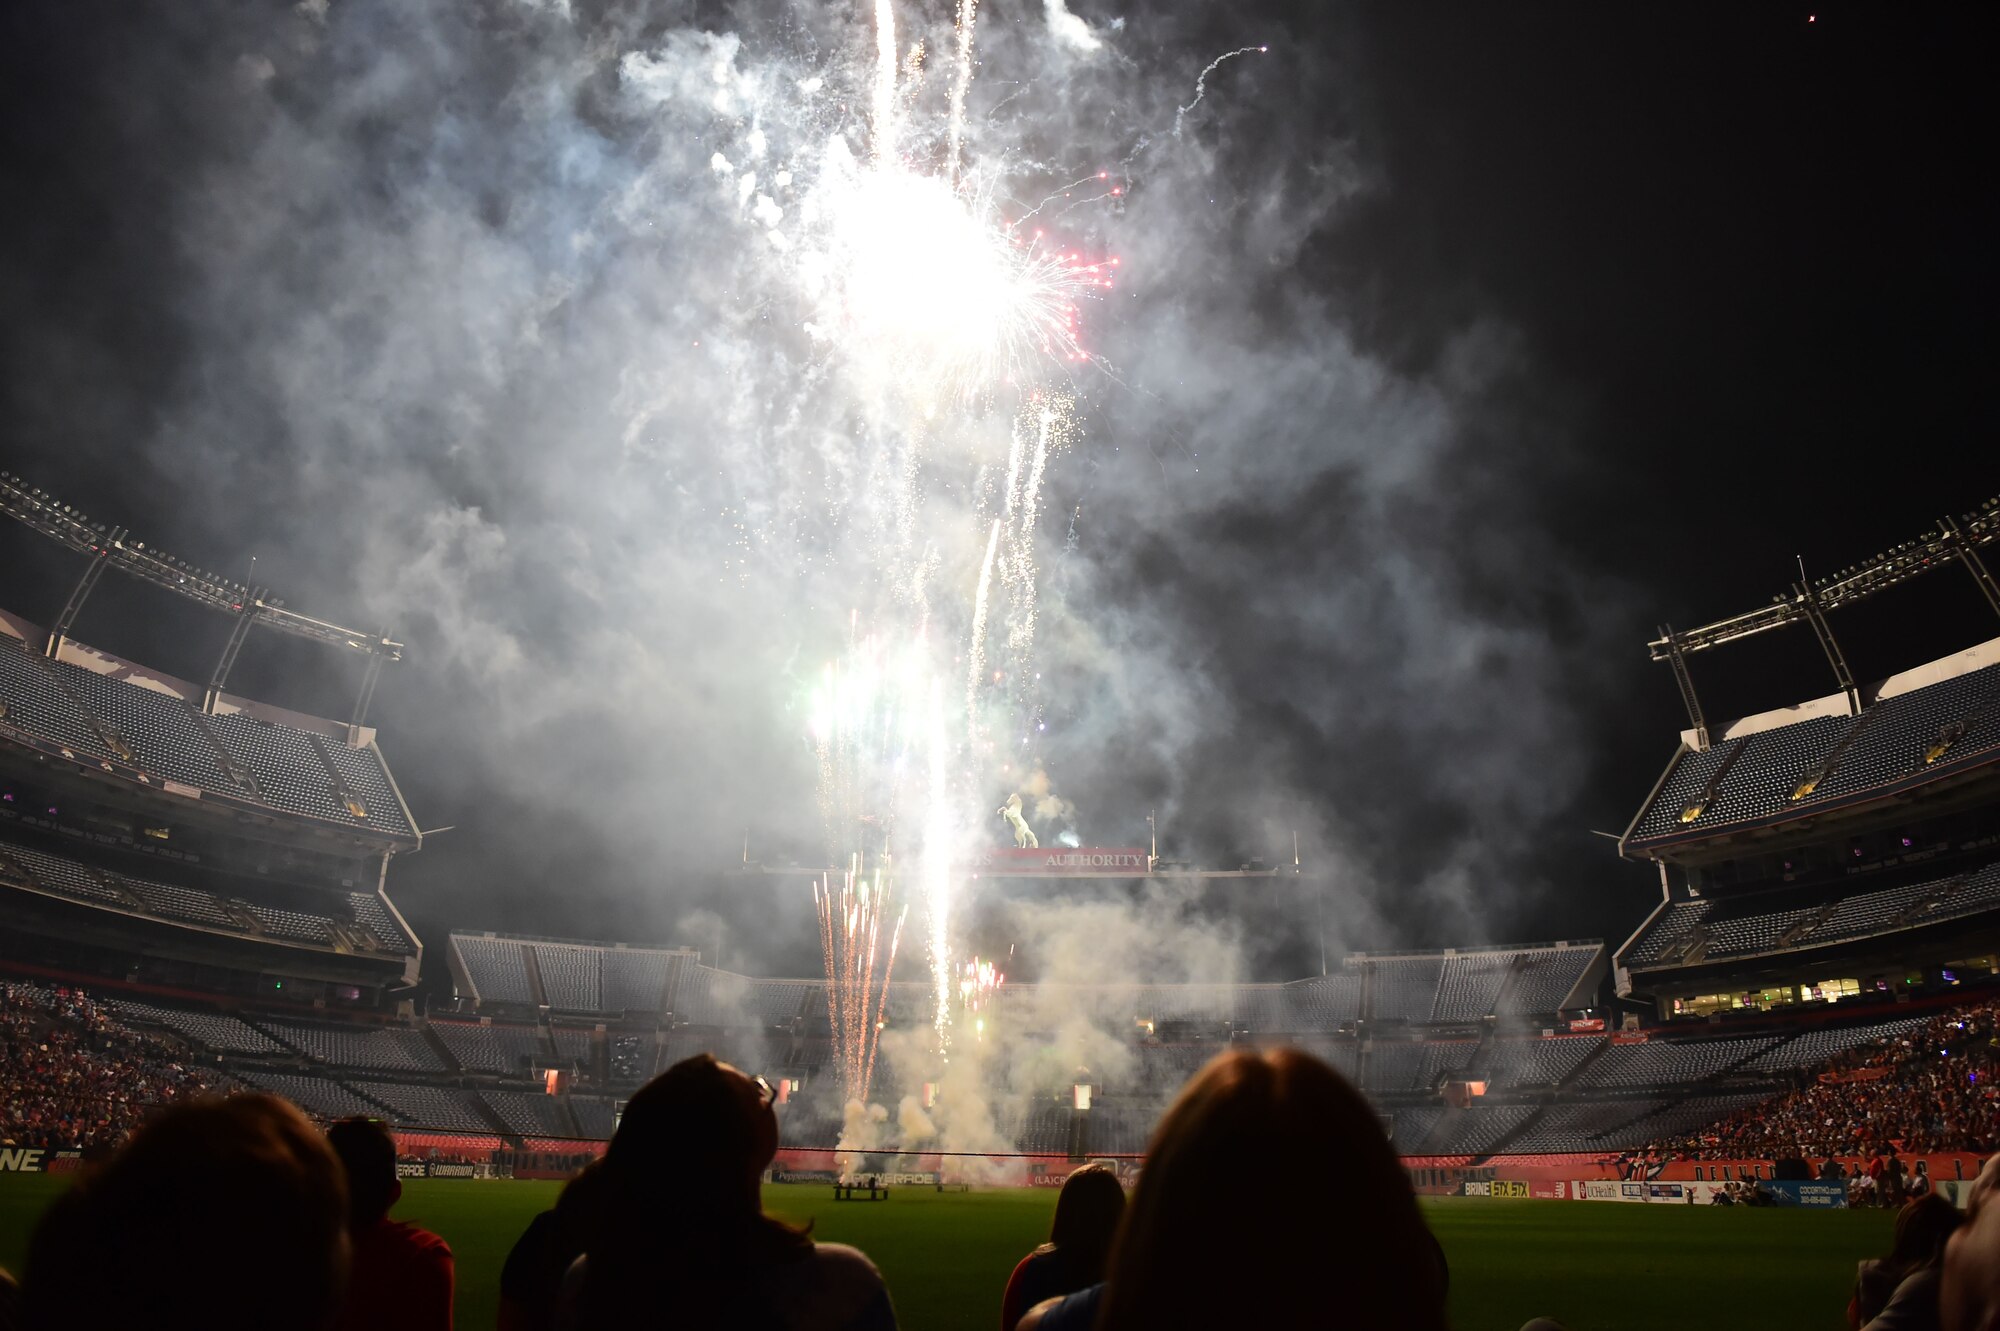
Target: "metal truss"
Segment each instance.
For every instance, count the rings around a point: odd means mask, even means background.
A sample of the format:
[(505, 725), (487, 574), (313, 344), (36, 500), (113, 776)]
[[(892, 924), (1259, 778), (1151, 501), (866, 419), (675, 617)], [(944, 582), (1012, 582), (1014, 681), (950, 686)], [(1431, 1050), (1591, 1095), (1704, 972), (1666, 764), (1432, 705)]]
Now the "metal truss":
[(126, 530), (91, 522), (82, 512), (9, 474), (0, 471), (0, 511), (92, 561), (73, 593), (50, 639), (53, 645), (69, 628), (89, 591), (108, 567), (257, 626), (388, 661), (400, 660), (403, 645), (383, 634), (368, 633), (302, 615), (240, 582), (205, 571), (141, 542), (130, 541)]
[(1766, 606), (1689, 630), (1665, 633), (1648, 643), (1651, 660), (1673, 662), (1678, 673), (1686, 672), (1682, 657), (1803, 621), (1813, 627), (1834, 666), (1844, 692), (1852, 693), (1852, 686), (1826, 625), (1826, 614), (1899, 585), (1939, 567), (1960, 563), (1969, 571), (1994, 612), (2000, 615), (2000, 589), (1979, 552), (2000, 542), (2000, 497), (1994, 498), (1977, 513), (1954, 519), (1947, 517), (1927, 534), (1832, 577), (1797, 583)]

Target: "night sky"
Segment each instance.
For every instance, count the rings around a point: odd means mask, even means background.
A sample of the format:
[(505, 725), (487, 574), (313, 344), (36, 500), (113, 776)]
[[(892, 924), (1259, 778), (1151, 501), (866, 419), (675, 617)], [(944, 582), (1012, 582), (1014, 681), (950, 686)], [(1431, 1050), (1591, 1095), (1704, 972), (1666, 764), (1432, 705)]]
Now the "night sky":
[[(1705, 623), (1879, 551), (1995, 494), (1992, 20), (1957, 9), (1384, 4), (1126, 7), (992, 0), (973, 102), (986, 148), (1124, 180), (1121, 200), (1061, 217), (1075, 242), (1126, 255), (1125, 290), (1082, 316), (1109, 370), (1077, 377), (1085, 439), (1052, 467), (1043, 515), (1042, 760), (1088, 845), (1141, 845), (1154, 807), (1170, 853), (1213, 862), (1286, 852), (1297, 829), (1333, 905), (1335, 949), (1629, 934), (1658, 888), (1591, 831), (1622, 832), (1686, 724), (1669, 674), (1643, 650), (1655, 625)], [(815, 964), (800, 888), (725, 874), (743, 844), (776, 857), (810, 845), (813, 812), (796, 682), (838, 645), (838, 583), (784, 572), (821, 532), (790, 457), (826, 454), (790, 387), (815, 355), (706, 165), (776, 113), (700, 109), (689, 70), (781, 59), (838, 73), (867, 30), (848, 8), (458, 0), (153, 6), (22, 0), (0, 16), (0, 408), (8, 470), (193, 562), (258, 581), (305, 613), (400, 634), (409, 654), (385, 674), (370, 719), (420, 825), (454, 827), (391, 871), (391, 893), (427, 940), (457, 927), (723, 946), (732, 964), (793, 973)], [(1950, 569), (1835, 621), (1863, 680), (2000, 634), (1967, 577)], [(146, 589), (106, 581), (75, 636), (202, 680), (227, 626)], [(1700, 658), (1695, 674), (1712, 720), (1830, 693), (1832, 676), (1802, 628)], [(360, 664), (264, 636), (243, 657), (236, 690), (344, 719)], [(61, 605), (77, 561), (13, 526), (0, 534), (0, 605), (44, 623)], [(1261, 979), (1300, 973), (1296, 888), (1252, 885), (1237, 927)], [(1269, 44), (1217, 68), (1179, 140), (1169, 126), (1215, 54)], [(639, 110), (632, 52), (672, 90)]]

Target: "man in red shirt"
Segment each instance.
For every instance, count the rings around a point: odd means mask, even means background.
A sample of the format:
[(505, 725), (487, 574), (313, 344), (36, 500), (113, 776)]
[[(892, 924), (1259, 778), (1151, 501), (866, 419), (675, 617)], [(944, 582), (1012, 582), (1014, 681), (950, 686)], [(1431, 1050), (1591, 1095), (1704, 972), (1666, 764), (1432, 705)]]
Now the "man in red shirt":
[(397, 1175), (395, 1141), (381, 1121), (349, 1117), (329, 1127), (327, 1138), (346, 1169), (350, 1201), (349, 1230), (352, 1253), (351, 1273), (345, 1302), (333, 1331), (451, 1331), (455, 1274), (451, 1250), (439, 1236), (417, 1227), (388, 1219), (388, 1213), (403, 1191)]

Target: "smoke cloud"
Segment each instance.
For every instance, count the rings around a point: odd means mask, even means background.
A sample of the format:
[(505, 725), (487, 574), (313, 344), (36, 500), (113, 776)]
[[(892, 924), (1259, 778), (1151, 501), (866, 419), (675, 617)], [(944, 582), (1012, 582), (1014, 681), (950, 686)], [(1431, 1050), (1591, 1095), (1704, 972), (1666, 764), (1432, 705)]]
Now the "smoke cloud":
[[(863, 601), (903, 595), (863, 553), (917, 521), (937, 604), (969, 605), (984, 532), (968, 519), (999, 483), (1010, 413), (993, 400), (901, 426), (911, 387), (853, 360), (838, 334), (842, 295), (814, 258), (833, 161), (866, 158), (868, 28), (853, 6), (309, 0), (288, 11), (189, 2), (106, 44), (54, 20), (47, 41), (88, 52), (102, 158), (75, 168), (110, 220), (101, 252), (124, 288), (82, 303), (18, 291), (38, 336), (11, 339), (6, 392), (21, 432), (130, 467), (120, 522), (222, 566), (256, 552), (259, 576), (308, 613), (392, 628), (412, 646), (378, 695), (382, 746), (423, 824), (456, 824), (390, 878), (432, 937), (453, 925), (708, 945), (725, 928), (733, 966), (813, 972), (812, 908), (795, 880), (717, 877), (740, 857), (816, 858), (820, 839), (806, 697)], [(981, 773), (980, 811), (1020, 788), (1038, 819), (1093, 845), (1142, 845), (1156, 810), (1166, 855), (1289, 858), (1293, 832), (1332, 883), (1334, 944), (1390, 944), (1401, 923), (1446, 917), (1458, 942), (1510, 924), (1490, 885), (1533, 897), (1521, 868), (1582, 777), (1571, 732), (1577, 659), (1598, 649), (1581, 607), (1591, 593), (1536, 533), (1525, 352), (1498, 322), (1432, 330), (1437, 356), (1393, 356), (1364, 346), (1347, 280), (1314, 260), (1354, 200), (1385, 188), (1352, 124), (1347, 68), (1308, 18), (1133, 11), (1123, 20), (1055, 1), (985, 7), (967, 117), (968, 158), (991, 165), (1000, 208), (1079, 252), (1119, 257), (1119, 282), (1080, 312), (1095, 363), (1071, 368), (1077, 433), (1050, 461), (1031, 541), (1041, 561), (1031, 680), (1008, 682), (1022, 729)], [(1045, 980), (1108, 987), (1072, 1013), (1033, 1014), (1048, 1043), (995, 1050), (1009, 1086), (1042, 1088), (1125, 1057), (1115, 986), (1162, 974), (1215, 983), (1254, 974), (1263, 941), (1172, 924), (1195, 907), (1066, 901), (1024, 908), (1006, 923)], [(906, 39), (927, 49), (908, 114), (942, 99), (953, 39), (944, 7), (901, 7)], [(932, 503), (914, 519), (891, 498), (916, 466)], [(1194, 79), (1217, 54), (1255, 41), (1270, 49), (1219, 66), (1193, 106)], [(988, 1130), (937, 1108), (934, 1129), (962, 1141)], [(61, 238), (16, 222), (24, 261)]]

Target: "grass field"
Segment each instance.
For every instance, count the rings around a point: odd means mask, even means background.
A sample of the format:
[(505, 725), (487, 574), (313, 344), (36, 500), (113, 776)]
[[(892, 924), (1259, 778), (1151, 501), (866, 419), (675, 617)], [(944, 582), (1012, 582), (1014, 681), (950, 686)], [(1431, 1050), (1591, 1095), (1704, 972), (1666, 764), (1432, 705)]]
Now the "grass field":
[[(1451, 1261), (1453, 1326), (1459, 1331), (1514, 1331), (1533, 1315), (1553, 1315), (1576, 1331), (1684, 1331), (1692, 1326), (1724, 1331), (1841, 1325), (1856, 1260), (1887, 1249), (1891, 1214), (1470, 1199), (1431, 1200), (1427, 1214)], [(902, 1189), (885, 1204), (834, 1203), (824, 1186), (788, 1185), (766, 1188), (766, 1208), (797, 1222), (814, 1221), (816, 1237), (858, 1245), (877, 1262), (889, 1285), (903, 1326), (920, 1330), (993, 1327), (1005, 1279), (1018, 1257), (1044, 1238), (1055, 1196), (1051, 1191), (1006, 1190), (953, 1195)], [(459, 1277), (458, 1328), (481, 1331), (493, 1327), (499, 1267), (528, 1218), (554, 1201), (556, 1182), (410, 1181), (396, 1215), (442, 1233), (456, 1251)], [(18, 1272), (35, 1216), (64, 1183), (60, 1176), (0, 1174), (0, 1264)]]

